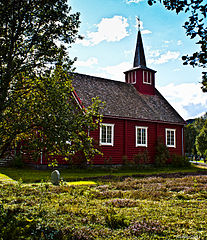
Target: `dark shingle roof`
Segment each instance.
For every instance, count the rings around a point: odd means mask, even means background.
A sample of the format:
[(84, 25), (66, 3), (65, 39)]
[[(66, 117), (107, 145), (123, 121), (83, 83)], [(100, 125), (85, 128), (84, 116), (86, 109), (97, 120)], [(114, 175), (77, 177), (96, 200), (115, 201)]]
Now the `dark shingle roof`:
[(106, 103), (102, 113), (105, 116), (109, 116), (121, 118), (127, 118), (143, 120), (158, 121), (162, 121), (171, 123), (175, 123), (184, 124), (184, 120), (180, 116), (171, 106), (163, 96), (156, 90), (155, 96), (145, 95), (140, 93), (130, 84), (123, 82), (115, 81), (107, 79), (80, 74), (75, 73), (73, 77), (73, 84), (75, 91), (80, 99), (83, 105), (87, 108), (91, 103), (91, 99), (98, 96), (100, 100)]

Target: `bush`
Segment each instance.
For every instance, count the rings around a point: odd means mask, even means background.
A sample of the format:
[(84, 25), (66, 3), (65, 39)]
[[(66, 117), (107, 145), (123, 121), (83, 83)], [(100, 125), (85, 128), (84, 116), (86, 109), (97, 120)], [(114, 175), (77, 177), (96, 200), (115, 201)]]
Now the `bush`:
[(122, 158), (123, 165), (128, 165), (129, 164), (128, 157), (129, 156), (123, 155)]
[(170, 164), (174, 167), (186, 167), (190, 166), (190, 163), (188, 158), (186, 157), (181, 156), (181, 155), (180, 155), (175, 154), (171, 155), (171, 160)]
[(49, 240), (56, 239), (62, 239), (61, 236), (61, 231), (52, 225), (51, 221), (49, 219), (45, 218), (45, 219), (40, 217), (40, 215), (35, 218), (30, 219), (26, 217), (26, 215), (21, 211), (23, 210), (19, 208), (9, 209), (4, 208), (3, 205), (0, 205), (0, 239), (7, 240), (30, 239), (45, 239)]
[(159, 234), (159, 235), (163, 233), (164, 228), (159, 222), (155, 222), (143, 219), (145, 220), (138, 222), (134, 222), (129, 228), (130, 233), (138, 237), (143, 233), (154, 234)]
[(106, 211), (104, 211), (104, 216), (106, 224), (106, 225), (112, 229), (115, 229), (127, 227), (129, 226), (129, 221), (123, 214), (117, 213), (113, 207), (108, 208), (110, 209), (106, 209)]
[(24, 163), (22, 158), (22, 154), (20, 153), (18, 154), (13, 158), (11, 166), (12, 165), (13, 167), (22, 168), (24, 167)]
[(147, 150), (143, 151), (145, 152), (141, 152), (136, 155), (134, 155), (133, 159), (134, 163), (138, 165), (141, 164), (145, 164), (149, 163), (149, 155)]
[(169, 156), (169, 151), (167, 147), (163, 142), (163, 139), (162, 138), (158, 138), (157, 140), (156, 147), (155, 162), (154, 162), (156, 166), (160, 167), (161, 166), (165, 166), (169, 159), (170, 155)]
[(33, 222), (28, 222), (25, 217), (18, 213), (22, 210), (18, 209), (6, 209), (2, 206), (4, 205), (0, 205), (0, 230), (1, 228), (0, 235), (0, 239), (9, 240), (26, 239), (30, 234), (30, 230), (34, 227), (35, 223)]
[(105, 158), (104, 161), (104, 165), (111, 165), (112, 163), (112, 157), (110, 155), (109, 158)]

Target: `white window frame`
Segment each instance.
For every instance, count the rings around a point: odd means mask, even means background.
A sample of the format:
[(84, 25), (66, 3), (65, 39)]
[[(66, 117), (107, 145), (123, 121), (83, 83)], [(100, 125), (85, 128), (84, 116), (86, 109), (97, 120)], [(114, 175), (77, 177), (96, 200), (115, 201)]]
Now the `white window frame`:
[(132, 82), (130, 83), (135, 84), (136, 82), (136, 72), (133, 72), (133, 75)]
[(133, 83), (133, 72), (131, 72), (130, 75), (130, 79), (131, 79), (130, 83)]
[[(100, 146), (106, 145), (107, 146), (114, 146), (114, 124), (103, 123), (101, 124), (100, 125)], [(106, 141), (107, 141), (107, 127), (111, 127), (111, 142), (107, 142), (102, 142), (102, 126), (105, 126), (106, 128)]]
[[(148, 145), (148, 127), (141, 126), (137, 126), (135, 127), (136, 135), (136, 140), (135, 138), (136, 144), (135, 142), (136, 146), (137, 147), (141, 147), (139, 146), (143, 147), (147, 147)], [(140, 130), (144, 129), (145, 131), (145, 138), (146, 142), (144, 143), (140, 143), (142, 144), (138, 143), (138, 129), (142, 129)]]
[[(168, 147), (172, 147), (176, 148), (176, 129), (173, 129), (167, 128), (166, 127), (165, 132), (166, 146)], [(172, 145), (171, 138), (171, 132), (175, 133), (174, 134), (174, 138), (173, 143)], [(168, 132), (170, 132), (170, 144), (168, 144), (168, 140), (167, 135), (168, 137)]]
[[(143, 71), (143, 83), (146, 84), (152, 85), (152, 73), (147, 71)], [(147, 79), (145, 82), (145, 77), (144, 76), (146, 72)]]
[(127, 75), (128, 75), (128, 83), (131, 83), (131, 75), (129, 71)]

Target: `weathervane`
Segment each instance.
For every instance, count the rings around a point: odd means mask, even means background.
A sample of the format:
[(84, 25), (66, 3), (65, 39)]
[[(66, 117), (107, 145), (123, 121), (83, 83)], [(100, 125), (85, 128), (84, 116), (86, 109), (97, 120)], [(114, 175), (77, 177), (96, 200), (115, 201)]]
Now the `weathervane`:
[(138, 24), (138, 30), (140, 30), (140, 24), (141, 26), (140, 17), (137, 17), (136, 15), (136, 17)]

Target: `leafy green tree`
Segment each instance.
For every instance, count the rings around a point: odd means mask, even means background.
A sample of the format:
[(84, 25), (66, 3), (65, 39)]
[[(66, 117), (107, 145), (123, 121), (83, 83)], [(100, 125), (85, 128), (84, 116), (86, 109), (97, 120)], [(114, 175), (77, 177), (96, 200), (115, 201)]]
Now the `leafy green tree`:
[(19, 1), (13, 0), (1, 0), (0, 3), (0, 104), (0, 118), (2, 113), (2, 112), (10, 103), (8, 96), (11, 87), (11, 83), (18, 73), (26, 72), (29, 75), (33, 75), (42, 74), (42, 72), (51, 69), (56, 64), (64, 64), (64, 66), (69, 68), (72, 62), (69, 58), (67, 52), (67, 48), (74, 42), (77, 37), (78, 29), (80, 23), (79, 18), (79, 13), (70, 14), (71, 9), (67, 4), (67, 0), (23, 0)]
[(197, 154), (196, 141), (197, 136), (199, 135), (206, 121), (207, 114), (204, 114), (202, 117), (196, 118), (194, 122), (185, 126), (185, 132), (184, 130), (185, 136), (185, 149), (186, 153), (191, 154)]
[(0, 124), (0, 136), (2, 140), (2, 150), (7, 148), (13, 143), (19, 142), (24, 143), (22, 147), (34, 152), (35, 159), (39, 157), (40, 152), (50, 153), (50, 155), (56, 155), (60, 154), (69, 157), (80, 151), (84, 152), (84, 160), (88, 160), (99, 152), (94, 146), (93, 139), (88, 136), (88, 129), (93, 130), (97, 127), (101, 117), (99, 113), (100, 107), (100, 101), (97, 99), (93, 99), (90, 107), (86, 110), (78, 105), (74, 97), (74, 90), (71, 83), (71, 75), (64, 71), (62, 67), (57, 67), (54, 72), (43, 77), (36, 77), (32, 78), (20, 73), (12, 83), (14, 87), (14, 92), (9, 92), (12, 96), (12, 100), (9, 107), (6, 108), (3, 115), (3, 120)]
[(190, 154), (194, 153), (195, 155), (194, 149), (195, 151), (195, 143), (196, 137), (198, 133), (194, 124), (195, 123), (192, 123), (187, 125), (186, 124), (184, 133), (185, 135), (185, 152), (188, 154)]
[[(206, 0), (178, 0), (174, 1), (170, 0), (148, 0), (148, 5), (152, 5), (158, 1), (162, 4), (163, 4), (166, 9), (171, 11), (175, 11), (178, 14), (184, 11), (187, 16), (188, 16), (188, 20), (184, 23), (184, 27), (186, 31), (186, 35), (190, 37), (192, 39), (196, 38), (198, 39), (197, 43), (200, 47), (200, 51), (194, 53), (190, 56), (188, 55), (181, 57), (184, 61), (184, 65), (189, 64), (193, 66), (199, 66), (205, 68), (207, 63), (207, 25), (206, 27), (207, 20), (206, 22), (207, 7)], [(202, 88), (204, 92), (207, 92), (207, 72), (203, 72), (202, 84), (203, 84)]]
[(100, 117), (99, 111), (100, 103), (97, 99), (92, 100), (92, 104), (87, 110), (80, 108), (75, 100), (73, 89), (71, 84), (72, 72), (72, 64), (74, 60), (70, 60), (68, 50), (73, 42), (81, 36), (78, 35), (79, 19), (79, 13), (71, 13), (71, 7), (68, 6), (67, 0), (2, 0), (0, 3), (0, 155), (4, 154), (12, 144), (25, 141), (22, 146), (34, 151), (38, 154), (43, 151), (47, 152), (54, 155), (59, 154), (69, 157), (79, 151), (83, 152), (86, 160), (99, 151), (94, 148), (93, 140), (88, 135), (88, 127), (92, 130), (97, 127)]
[(201, 130), (199, 134), (196, 138), (196, 148), (199, 154), (202, 155), (207, 156), (207, 119), (205, 123), (205, 124)]
[(166, 145), (164, 142), (163, 138), (159, 136), (157, 139), (157, 140), (155, 148), (155, 154), (156, 152), (155, 157), (155, 166), (162, 167), (160, 166), (165, 166), (168, 161), (170, 156), (168, 147)]

